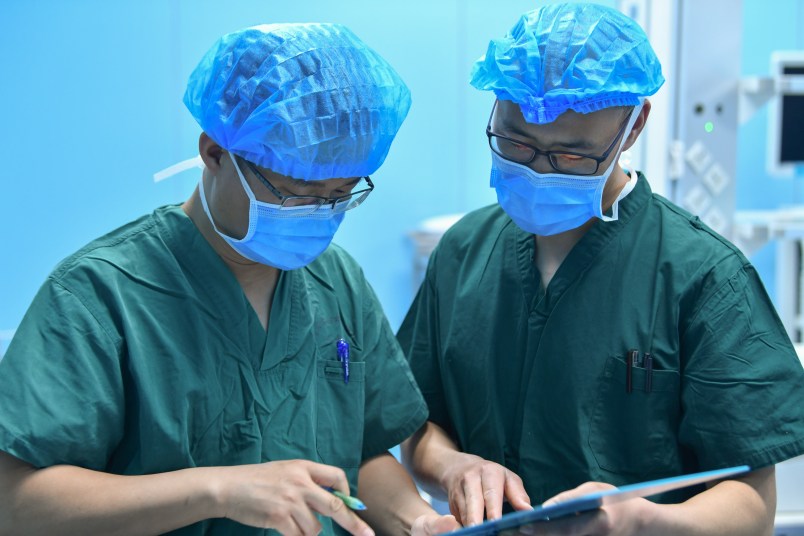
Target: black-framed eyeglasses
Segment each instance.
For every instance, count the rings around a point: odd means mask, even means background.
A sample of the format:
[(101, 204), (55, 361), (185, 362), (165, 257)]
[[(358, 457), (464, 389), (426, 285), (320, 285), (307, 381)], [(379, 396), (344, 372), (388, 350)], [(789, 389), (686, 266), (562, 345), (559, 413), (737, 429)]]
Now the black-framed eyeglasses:
[(608, 148), (602, 155), (598, 156), (568, 151), (543, 151), (526, 143), (498, 134), (494, 134), (491, 130), (491, 124), (497, 104), (496, 99), (487, 125), (486, 132), (491, 150), (502, 158), (521, 164), (529, 164), (539, 155), (545, 155), (554, 170), (562, 173), (585, 176), (594, 175), (598, 172), (601, 163), (606, 161), (622, 136), (629, 121), (630, 113), (625, 119), (620, 127), (616, 136)]
[(352, 209), (362, 204), (375, 187), (369, 176), (361, 177), (348, 195), (334, 197), (326, 197), (306, 195), (284, 195), (263, 175), (253, 163), (244, 160), (250, 169), (263, 184), (270, 190), (272, 194), (280, 200), (280, 210), (287, 211), (289, 216), (303, 216), (311, 214), (324, 205), (329, 205), (334, 213), (341, 213)]

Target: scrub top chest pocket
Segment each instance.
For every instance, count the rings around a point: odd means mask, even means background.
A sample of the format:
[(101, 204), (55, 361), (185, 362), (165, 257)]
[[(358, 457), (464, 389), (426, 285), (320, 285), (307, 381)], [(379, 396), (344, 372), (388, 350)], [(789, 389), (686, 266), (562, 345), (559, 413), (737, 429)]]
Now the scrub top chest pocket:
[(589, 433), (589, 445), (600, 468), (616, 474), (640, 478), (656, 475), (678, 474), (682, 469), (677, 435), (680, 421), (680, 374), (674, 370), (662, 370), (657, 367), (656, 357), (645, 367), (644, 359), (640, 355), (640, 362), (628, 364), (630, 356), (627, 352), (622, 356), (608, 358), (598, 383), (598, 390), (592, 411)]
[[(334, 339), (325, 345), (319, 347), (316, 361), (317, 371), (317, 380), (316, 385), (318, 406), (317, 411), (317, 451), (323, 463), (345, 468), (358, 468), (362, 460), (362, 450), (365, 415), (365, 363), (362, 358), (362, 351), (347, 341)], [(342, 342), (348, 344), (348, 358), (344, 355)]]

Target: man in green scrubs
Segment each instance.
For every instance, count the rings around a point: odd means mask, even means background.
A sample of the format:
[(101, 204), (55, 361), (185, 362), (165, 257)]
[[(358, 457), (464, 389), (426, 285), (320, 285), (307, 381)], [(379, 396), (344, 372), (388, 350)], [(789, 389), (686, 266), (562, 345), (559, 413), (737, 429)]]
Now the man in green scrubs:
[[(198, 148), (205, 169), (198, 188), (184, 204), (164, 207), (102, 237), (62, 262), (41, 287), (0, 365), (0, 534), (265, 534), (275, 530), (285, 534), (373, 534), (370, 524), (384, 533), (433, 533), (458, 527), (453, 517), (439, 517), (420, 497), (408, 474), (387, 451), (423, 425), (428, 412), (383, 312), (359, 265), (330, 241), (346, 211), (359, 205), (374, 187), (368, 175), (380, 167), (410, 105), (409, 91), (392, 68), (345, 27), (331, 24), (289, 24), (252, 27), (222, 37), (191, 75), (184, 102), (203, 129)], [(362, 519), (326, 488), (360, 494), (368, 507)]]
[(398, 335), (430, 410), (429, 423), (403, 445), (403, 459), (428, 491), (449, 500), (451, 510), (466, 525), (502, 515), (504, 497), (515, 510), (625, 484), (745, 464), (754, 469), (745, 476), (647, 499), (635, 499), (591, 513), (534, 527), (536, 534), (771, 535), (775, 510), (774, 464), (804, 453), (804, 371), (754, 268), (738, 250), (696, 218), (651, 191), (645, 176), (618, 166), (618, 155), (634, 143), (649, 117), (651, 95), (663, 84), (659, 63), (642, 30), (632, 20), (614, 10), (593, 4), (551, 5), (525, 14), (504, 39), (494, 40), (472, 71), (472, 85), (496, 94), (487, 130), (492, 153), (491, 181), (500, 203), (468, 214), (444, 235), (430, 260), (425, 279)]

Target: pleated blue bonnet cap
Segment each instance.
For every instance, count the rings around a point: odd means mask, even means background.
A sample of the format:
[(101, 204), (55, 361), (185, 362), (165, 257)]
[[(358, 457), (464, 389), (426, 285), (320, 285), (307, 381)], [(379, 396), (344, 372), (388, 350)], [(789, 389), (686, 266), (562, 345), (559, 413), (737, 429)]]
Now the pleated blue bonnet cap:
[(518, 104), (527, 122), (540, 124), (552, 122), (560, 115), (570, 109), (580, 113), (588, 113), (612, 106), (636, 106), (640, 97), (654, 95), (664, 82), (660, 64), (642, 28), (632, 19), (614, 9), (595, 4), (569, 3), (550, 5), (525, 13), (505, 37), (490, 41), (486, 54), (473, 65), (470, 84), (479, 90), (493, 90), (498, 99), (512, 101)]
[(184, 103), (204, 131), (223, 148), (247, 160), (280, 174), (306, 180), (358, 177), (372, 174), (380, 167), (412, 103), (408, 88), (390, 65), (347, 28), (338, 24), (306, 23), (260, 25), (224, 35), (206, 54), (190, 76), (184, 97)]

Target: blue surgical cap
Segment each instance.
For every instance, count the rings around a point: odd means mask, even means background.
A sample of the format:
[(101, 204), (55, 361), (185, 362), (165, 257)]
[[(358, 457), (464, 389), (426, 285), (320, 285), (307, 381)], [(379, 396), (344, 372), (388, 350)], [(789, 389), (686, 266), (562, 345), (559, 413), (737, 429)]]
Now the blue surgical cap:
[(512, 101), (518, 104), (527, 122), (540, 124), (552, 122), (560, 115), (570, 109), (580, 113), (588, 113), (612, 106), (636, 106), (640, 97), (652, 96), (664, 82), (660, 64), (644, 32), (635, 21), (616, 10), (598, 4), (553, 4), (525, 13), (505, 37), (491, 41), (485, 55), (474, 64), (470, 83), (477, 89), (494, 91), (498, 99)]
[(207, 53), (190, 76), (183, 101), (205, 132), (223, 148), (252, 162), (286, 176), (308, 180), (365, 176), (375, 172), (383, 162), (411, 104), (409, 90), (399, 76), (385, 60), (343, 25), (311, 23), (260, 25), (224, 35)]

